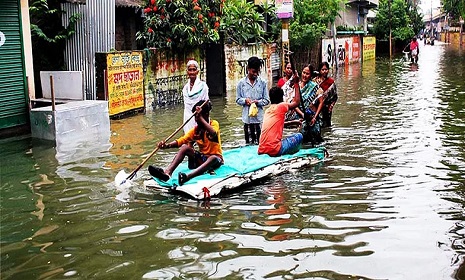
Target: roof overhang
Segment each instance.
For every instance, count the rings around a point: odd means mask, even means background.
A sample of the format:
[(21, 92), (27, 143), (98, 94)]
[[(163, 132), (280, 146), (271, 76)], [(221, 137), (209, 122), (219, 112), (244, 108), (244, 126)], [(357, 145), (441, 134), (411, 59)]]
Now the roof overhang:
[(379, 4), (379, 1), (377, 0), (349, 0), (347, 3), (348, 5), (361, 7), (369, 9), (377, 8)]
[[(146, 1), (142, 0), (115, 0), (115, 6), (118, 7), (143, 7), (146, 5)], [(67, 3), (80, 4), (86, 4), (86, 0), (63, 0), (63, 2)]]

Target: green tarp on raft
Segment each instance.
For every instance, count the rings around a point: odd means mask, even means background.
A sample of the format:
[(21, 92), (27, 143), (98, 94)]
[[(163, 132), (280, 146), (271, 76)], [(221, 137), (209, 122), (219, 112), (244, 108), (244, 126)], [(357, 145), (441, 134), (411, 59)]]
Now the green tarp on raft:
[[(234, 175), (243, 175), (277, 163), (277, 162), (301, 157), (313, 157), (322, 160), (324, 157), (324, 147), (306, 149), (302, 149), (297, 153), (290, 155), (285, 155), (278, 157), (271, 157), (267, 155), (257, 155), (258, 146), (254, 145), (255, 146), (246, 146), (229, 150), (223, 151), (224, 165), (214, 171), (215, 174), (203, 174), (192, 179), (185, 183), (185, 185), (198, 183), (198, 181), (213, 178), (225, 178)], [(177, 177), (179, 172), (189, 173), (190, 171), (187, 166), (187, 159), (183, 164), (179, 165), (177, 169), (173, 173), (173, 177), (166, 182), (164, 182), (156, 178), (152, 177), (160, 186), (167, 187), (175, 187), (179, 185)]]

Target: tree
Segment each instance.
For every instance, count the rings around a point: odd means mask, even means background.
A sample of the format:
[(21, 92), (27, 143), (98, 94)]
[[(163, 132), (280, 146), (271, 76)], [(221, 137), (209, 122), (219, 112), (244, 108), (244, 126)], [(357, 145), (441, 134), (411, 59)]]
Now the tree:
[[(245, 0), (228, 0), (225, 4), (224, 14), (220, 28), (227, 40), (242, 45), (248, 43), (259, 42), (263, 42), (267, 41), (267, 38), (275, 39), (281, 30), (277, 28), (279, 22), (276, 17), (274, 6), (267, 5), (267, 0), (260, 8), (252, 3)], [(266, 15), (271, 23), (269, 34), (267, 34), (267, 30), (264, 28), (267, 24), (265, 20)]]
[(424, 28), (423, 15), (419, 12), (419, 8), (415, 4), (413, 1), (407, 1), (407, 14), (412, 24), (414, 34), (419, 34), (422, 29)]
[(458, 25), (459, 17), (462, 17), (462, 19), (465, 19), (465, 1), (463, 0), (441, 0), (444, 12), (450, 16), (454, 25)]
[(65, 29), (62, 25), (62, 18), (63, 12), (60, 7), (60, 0), (29, 0), (29, 10), (31, 26), (31, 34), (35, 82), (36, 93), (40, 96), (41, 87), (40, 84), (40, 71), (49, 70), (64, 70), (64, 42), (68, 39), (75, 33), (75, 24), (80, 18), (80, 14), (69, 15), (69, 24)]
[[(164, 48), (169, 48), (179, 50), (184, 50), (189, 48), (201, 46), (210, 43), (217, 43), (220, 39), (220, 33), (224, 34), (225, 39), (238, 44), (245, 44), (252, 41), (256, 42), (265, 41), (265, 24), (264, 15), (260, 13), (255, 5), (245, 0), (149, 0), (147, 6), (144, 10), (146, 17), (144, 21), (145, 29), (137, 33), (136, 39), (145, 41), (147, 47)], [(265, 14), (274, 15), (273, 8), (266, 5), (262, 7)]]
[(49, 5), (49, 0), (29, 0), (29, 10), (31, 21), (31, 32), (33, 37), (36, 37), (49, 43), (58, 43), (70, 38), (75, 32), (75, 27), (76, 23), (80, 18), (80, 14), (74, 14), (69, 17), (69, 25), (65, 28), (61, 26), (61, 17), (63, 12), (60, 9), (60, 1), (55, 0), (51, 0)]
[(334, 22), (342, 8), (341, 4), (343, 0), (321, 0), (317, 1), (305, 0), (294, 1), (294, 18), (291, 22), (290, 27), (290, 37), (291, 49), (304, 49), (304, 50), (312, 48), (315, 44), (325, 33), (329, 24)]
[[(411, 21), (407, 13), (407, 6), (404, 0), (386, 0), (381, 0), (378, 8), (378, 12), (374, 21), (374, 34), (378, 40), (385, 40), (389, 39), (389, 27), (391, 26), (392, 33), (392, 37), (394, 40), (403, 41), (407, 40), (411, 38), (415, 35), (414, 29)], [(389, 1), (391, 1), (391, 7), (389, 10)]]

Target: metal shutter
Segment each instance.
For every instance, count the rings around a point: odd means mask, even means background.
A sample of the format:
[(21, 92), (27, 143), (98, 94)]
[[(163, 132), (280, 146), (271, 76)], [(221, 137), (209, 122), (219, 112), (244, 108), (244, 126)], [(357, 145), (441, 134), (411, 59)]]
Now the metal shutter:
[(26, 83), (22, 42), (22, 37), (20, 17), (20, 5), (19, 0), (1, 0), (0, 3), (0, 93), (0, 129), (26, 124), (28, 121), (28, 113)]

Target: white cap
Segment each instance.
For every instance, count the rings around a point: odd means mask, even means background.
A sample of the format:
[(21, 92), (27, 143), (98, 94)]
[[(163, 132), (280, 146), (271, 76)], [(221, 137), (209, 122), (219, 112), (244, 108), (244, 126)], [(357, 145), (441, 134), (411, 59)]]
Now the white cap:
[(198, 71), (199, 68), (199, 64), (194, 60), (189, 60), (186, 65), (188, 69), (189, 65), (191, 65), (195, 66)]

